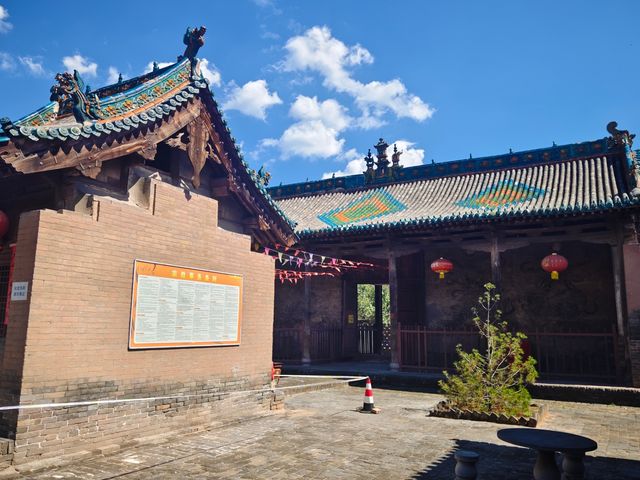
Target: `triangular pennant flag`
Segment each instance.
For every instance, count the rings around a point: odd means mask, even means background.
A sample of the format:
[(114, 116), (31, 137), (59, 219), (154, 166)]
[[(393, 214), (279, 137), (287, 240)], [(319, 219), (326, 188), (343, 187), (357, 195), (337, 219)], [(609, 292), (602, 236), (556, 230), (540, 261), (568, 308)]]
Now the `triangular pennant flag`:
[(283, 259), (283, 254), (282, 252), (278, 252), (278, 258), (281, 263)]
[(264, 252), (262, 252), (266, 255), (269, 255), (270, 249), (267, 247), (265, 247), (264, 250)]

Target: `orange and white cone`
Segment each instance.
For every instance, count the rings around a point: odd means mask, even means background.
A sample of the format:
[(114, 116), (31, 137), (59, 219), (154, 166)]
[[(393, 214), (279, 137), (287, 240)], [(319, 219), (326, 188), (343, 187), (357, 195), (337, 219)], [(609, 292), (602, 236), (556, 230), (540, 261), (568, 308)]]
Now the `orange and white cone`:
[(367, 377), (366, 380), (364, 399), (362, 411), (365, 412), (372, 412), (375, 410), (374, 403), (372, 386), (371, 381), (369, 377)]

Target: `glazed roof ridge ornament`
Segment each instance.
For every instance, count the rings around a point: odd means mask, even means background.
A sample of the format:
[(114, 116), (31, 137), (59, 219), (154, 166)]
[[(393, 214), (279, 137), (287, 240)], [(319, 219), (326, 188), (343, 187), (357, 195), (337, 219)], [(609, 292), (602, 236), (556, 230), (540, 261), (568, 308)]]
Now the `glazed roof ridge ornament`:
[(50, 92), (50, 100), (58, 103), (58, 117), (71, 112), (77, 122), (83, 124), (92, 120), (102, 118), (99, 109), (99, 101), (97, 96), (92, 94), (87, 91), (83, 93), (84, 87), (84, 83), (78, 71), (74, 70), (73, 74), (66, 72), (56, 74), (55, 79), (59, 84), (51, 87)]
[(191, 80), (201, 76), (197, 70), (199, 70), (199, 65), (196, 56), (200, 48), (204, 45), (205, 41), (204, 36), (206, 32), (206, 26), (199, 26), (201, 27), (187, 28), (183, 38), (183, 42), (186, 46), (182, 55), (178, 57), (178, 63), (185, 58), (189, 59), (191, 64)]

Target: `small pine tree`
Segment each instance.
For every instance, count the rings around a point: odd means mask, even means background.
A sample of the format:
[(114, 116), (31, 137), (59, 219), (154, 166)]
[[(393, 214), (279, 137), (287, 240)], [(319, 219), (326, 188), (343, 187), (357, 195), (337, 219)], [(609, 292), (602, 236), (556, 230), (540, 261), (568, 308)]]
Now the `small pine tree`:
[(538, 376), (535, 366), (536, 362), (532, 357), (525, 358), (521, 342), (527, 338), (523, 333), (513, 334), (507, 330), (507, 322), (501, 320), (502, 311), (497, 308), (501, 296), (495, 292), (495, 285), (488, 283), (484, 285), (485, 291), (478, 301), (479, 308), (471, 308), (474, 314), (473, 321), (481, 336), (486, 342), (486, 352), (481, 352), (474, 348), (471, 352), (464, 352), (460, 344), (456, 348), (459, 358), (454, 364), (457, 373), (453, 375), (444, 370), (445, 379), (439, 382), (439, 386), (453, 407), (492, 413), (500, 413), (517, 416), (530, 415), (530, 404), (531, 396), (524, 385), (534, 382)]

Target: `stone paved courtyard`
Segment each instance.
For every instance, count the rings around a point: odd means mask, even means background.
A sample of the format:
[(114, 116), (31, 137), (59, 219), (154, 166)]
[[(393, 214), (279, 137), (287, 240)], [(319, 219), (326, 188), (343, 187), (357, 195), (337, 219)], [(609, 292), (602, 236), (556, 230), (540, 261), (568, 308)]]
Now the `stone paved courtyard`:
[[(439, 395), (376, 389), (374, 384), (375, 402), (383, 411), (378, 415), (359, 414), (353, 410), (362, 404), (363, 388), (341, 387), (289, 396), (285, 411), (240, 424), (195, 434), (179, 436), (154, 445), (146, 445), (108, 455), (97, 455), (66, 466), (35, 473), (22, 473), (14, 478), (27, 479), (203, 479), (207, 478), (240, 479), (274, 478), (279, 479), (452, 479), (454, 464), (451, 453), (459, 447), (480, 453), (479, 471), (481, 479), (530, 479), (534, 456), (532, 452), (503, 443), (496, 438), (496, 431), (505, 427), (489, 423), (427, 417), (427, 410), (441, 399)], [(586, 459), (588, 479), (640, 479), (640, 408), (547, 401), (551, 412), (542, 426), (589, 436), (598, 442), (600, 448)]]

